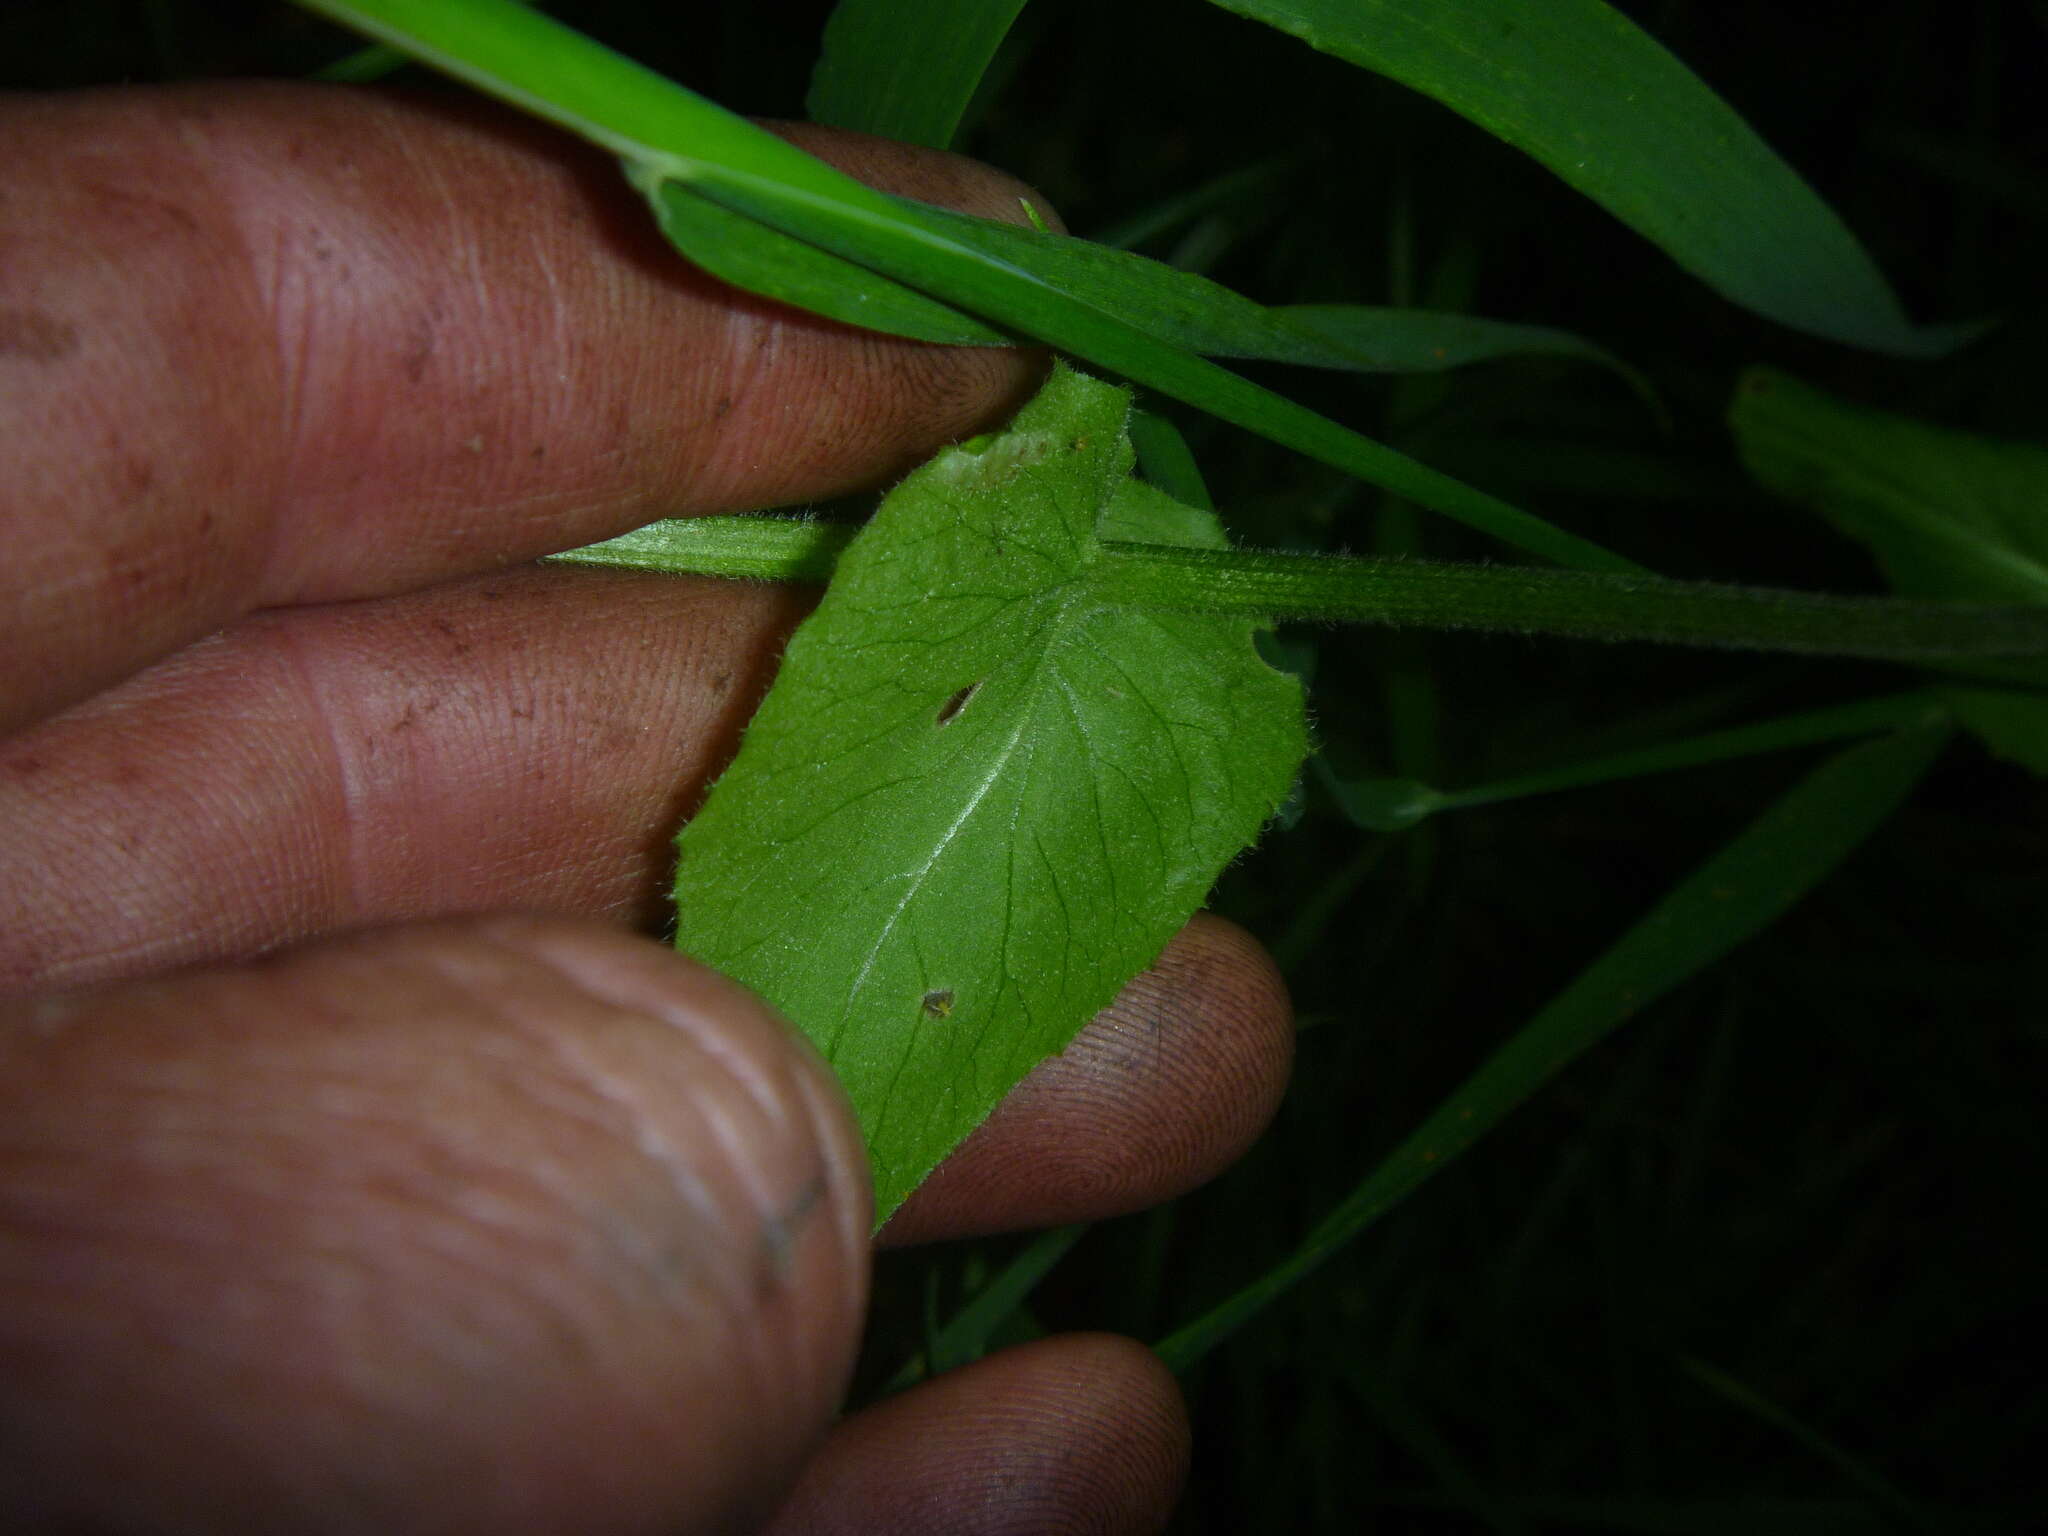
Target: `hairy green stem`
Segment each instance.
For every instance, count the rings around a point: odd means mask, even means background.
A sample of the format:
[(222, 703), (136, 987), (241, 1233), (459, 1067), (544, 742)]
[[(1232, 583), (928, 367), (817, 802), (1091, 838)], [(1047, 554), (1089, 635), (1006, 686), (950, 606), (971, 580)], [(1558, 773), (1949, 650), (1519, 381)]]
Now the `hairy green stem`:
[(1142, 607), (1162, 610), (1544, 634), (1616, 641), (1644, 641), (1901, 660), (2048, 654), (2048, 606), (2000, 606), (1841, 596), (1679, 581), (1649, 576), (1455, 563), (1173, 548), (1106, 542), (1093, 574), (1104, 595)]
[[(1642, 641), (1911, 661), (2048, 655), (2048, 608), (1828, 595), (1545, 568), (1199, 549), (1105, 541), (1090, 574), (1093, 589), (1106, 599), (1149, 610), (1238, 614), (1272, 620), (1332, 621), (1554, 635), (1614, 641)], [(552, 558), (556, 561), (752, 579), (824, 581), (857, 528), (783, 517), (742, 516), (671, 520)]]

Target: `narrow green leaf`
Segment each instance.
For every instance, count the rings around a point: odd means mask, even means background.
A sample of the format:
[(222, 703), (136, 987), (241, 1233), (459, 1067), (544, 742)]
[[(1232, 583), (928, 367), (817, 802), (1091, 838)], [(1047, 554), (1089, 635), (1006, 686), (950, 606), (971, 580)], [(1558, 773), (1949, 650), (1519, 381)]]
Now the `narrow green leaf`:
[[(1031, 336), (1403, 496), (1549, 560), (1582, 568), (1617, 571), (1637, 569), (1627, 560), (1326, 419), (1215, 365), (1189, 350), (1152, 309), (1128, 311), (1112, 301), (1096, 302), (1067, 286), (1072, 272), (1043, 248), (1030, 257), (1007, 237), (1059, 241), (1051, 237), (893, 199), (893, 216), (877, 218), (868, 204), (821, 199), (806, 188), (693, 161), (686, 179), (703, 196), (1025, 336)], [(636, 162), (629, 174), (648, 196), (657, 198), (680, 167), (670, 156)], [(1119, 263), (1137, 260), (1120, 253), (1102, 252)], [(1000, 256), (991, 248), (998, 239), (1008, 248)], [(1102, 265), (1094, 255), (1074, 260)]]
[(1199, 185), (1168, 196), (1135, 211), (1098, 230), (1091, 237), (1095, 243), (1118, 249), (1133, 249), (1190, 222), (1249, 201), (1264, 203), (1279, 201), (1283, 177), (1298, 164), (1294, 158), (1276, 158), (1209, 178)]
[[(705, 201), (740, 212), (763, 227), (816, 245), (842, 260), (845, 285), (856, 307), (878, 293), (871, 320), (885, 311), (877, 286), (886, 280), (892, 302), (918, 289), (951, 307), (917, 314), (903, 333), (930, 340), (978, 340), (975, 315), (1102, 365), (1549, 560), (1593, 570), (1633, 570), (1633, 564), (1202, 360), (1202, 352), (1375, 372), (1380, 361), (1194, 274), (1082, 241), (892, 198), (894, 219), (876, 220), (871, 205), (822, 200), (808, 187), (697, 165), (684, 180), (672, 155), (629, 162), (628, 173), (680, 250), (691, 256), (692, 206)], [(743, 280), (728, 243), (713, 254), (733, 281)], [(806, 303), (809, 289), (754, 289), (792, 303)], [(756, 270), (771, 279), (791, 263), (764, 257)], [(837, 317), (852, 318), (858, 310), (839, 307)]]
[(1276, 27), (1322, 51), (1401, 82), (1435, 99), (1535, 159), (1622, 220), (1725, 298), (1795, 329), (1873, 350), (1916, 356), (1940, 355), (1970, 333), (1959, 328), (1914, 327), (1866, 250), (1822, 199), (1715, 93), (1657, 42), (1602, 0), (1213, 0), (1223, 8)]
[[(632, 182), (660, 211), (678, 185), (765, 226), (1003, 330), (1041, 340), (1558, 563), (1596, 569), (1634, 570), (1632, 563), (1227, 372), (1111, 310), (1065, 292), (1058, 282), (961, 240), (961, 221), (869, 189), (749, 122), (509, 0), (444, 0), (424, 9), (403, 0), (300, 0), (488, 92), (620, 154)], [(763, 272), (788, 264), (779, 256), (745, 258)], [(804, 275), (815, 298), (819, 267)], [(735, 261), (726, 225), (724, 260)]]
[(1751, 1385), (1695, 1356), (1681, 1355), (1675, 1360), (1680, 1369), (1708, 1390), (1777, 1431), (1835, 1469), (1844, 1478), (1910, 1528), (1937, 1533), (1953, 1528), (1945, 1521), (1935, 1519), (1866, 1460), (1854, 1454)]
[(907, 1389), (928, 1376), (939, 1375), (982, 1357), (998, 1329), (1019, 1311), (1039, 1283), (1089, 1229), (1087, 1224), (1073, 1224), (1039, 1233), (948, 1322), (936, 1330), (924, 1354), (907, 1362), (883, 1388), (885, 1394)]
[[(1870, 549), (1896, 591), (1919, 596), (2048, 606), (2048, 448), (1949, 430), (1841, 400), (1780, 373), (1759, 369), (1746, 374), (1736, 390), (1730, 418), (1742, 458), (1753, 476), (1775, 492), (1822, 513), (1838, 530)], [(2037, 693), (1959, 686), (1947, 694), (1960, 717), (1995, 752), (2039, 774), (2048, 774), (2048, 704)], [(2031, 664), (2015, 679), (2048, 686), (2048, 664)]]
[(1830, 707), (1571, 763), (1548, 771), (1498, 780), (1453, 792), (1409, 780), (1390, 778), (1339, 780), (1319, 758), (1320, 776), (1346, 817), (1365, 831), (1401, 831), (1435, 812), (1475, 807), (1689, 768), (1875, 732), (1940, 723), (1950, 712), (1937, 692), (1922, 689)]
[(694, 264), (731, 285), (848, 324), (931, 343), (954, 345), (1010, 345), (1018, 338), (922, 292), (731, 211), (670, 180), (647, 189), (651, 209), (665, 237)]
[(1132, 412), (1129, 427), (1141, 476), (1184, 505), (1207, 511), (1216, 510), (1200, 470), (1181, 432), (1164, 416), (1143, 410)]
[(1838, 529), (1873, 551), (1894, 589), (1909, 595), (2048, 604), (2048, 448), (1958, 432), (1847, 402), (1771, 369), (1753, 369), (1738, 383), (1730, 418), (1745, 465), (1759, 481), (1783, 496), (1819, 511)]
[(1823, 879), (1890, 815), (1928, 768), (1947, 736), (1941, 728), (1921, 728), (1850, 747), (1814, 770), (1681, 884), (1506, 1043), (1371, 1172), (1284, 1262), (1157, 1346), (1170, 1367), (1184, 1371), (1473, 1143), (1577, 1057), (1654, 1001), (1768, 925)]
[(1134, 319), (1148, 334), (1196, 354), (1361, 372), (1428, 373), (1513, 356), (1554, 356), (1608, 367), (1639, 388), (1648, 389), (1640, 374), (1592, 343), (1559, 329), (1433, 311), (1346, 304), (1265, 306), (1207, 278), (1140, 255), (1092, 242), (914, 204), (918, 217), (941, 224), (962, 244), (1058, 283), (1062, 291), (1099, 309)]
[(814, 121), (941, 149), (949, 148), (961, 119), (996, 52), (1025, 0), (839, 0), (827, 25), (806, 106)]
[(339, 84), (368, 84), (382, 80), (412, 62), (400, 51), (381, 45), (371, 45), (357, 50), (314, 71), (310, 78), (320, 81)]
[(1651, 392), (1645, 376), (1604, 349), (1564, 329), (1423, 309), (1341, 304), (1298, 304), (1275, 307), (1270, 313), (1344, 351), (1374, 358), (1377, 371), (1396, 373), (1435, 373), (1486, 361), (1523, 357), (1550, 357), (1593, 364), (1614, 371), (1640, 393)]
[(901, 484), (843, 557), (824, 601), (791, 642), (777, 683), (747, 732), (740, 753), (679, 841), (678, 946), (758, 990), (816, 1041), (846, 1086), (868, 1138), (883, 1218), (1037, 1061), (1056, 1051), (1159, 951), (1284, 797), (1306, 745), (1299, 686), (1258, 659), (1248, 620), (1140, 614), (1099, 600), (1085, 579), (1101, 525), (1173, 540), (1199, 515), (1131, 478), (1125, 393), (1061, 368), (1005, 434), (944, 452)]

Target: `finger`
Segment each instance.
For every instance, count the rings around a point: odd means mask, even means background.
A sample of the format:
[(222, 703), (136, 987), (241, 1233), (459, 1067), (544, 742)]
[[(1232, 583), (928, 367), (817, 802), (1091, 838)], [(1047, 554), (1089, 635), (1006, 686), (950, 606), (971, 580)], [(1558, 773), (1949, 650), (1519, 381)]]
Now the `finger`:
[[(390, 592), (602, 538), (656, 516), (794, 502), (887, 481), (945, 440), (986, 428), (1016, 404), (1038, 364), (1016, 351), (928, 347), (822, 322), (724, 289), (666, 249), (608, 158), (546, 128), (491, 110), (342, 88), (215, 84), (19, 98), (0, 109), (9, 214), (0, 224), (0, 436), (11, 458), (0, 509), (0, 653), (10, 657), (0, 729), (43, 715), (255, 607)], [(1016, 183), (952, 157), (812, 130), (805, 144), (898, 191), (1014, 217)]]
[(1188, 1468), (1188, 1431), (1178, 1388), (1154, 1355), (1128, 1340), (1071, 1334), (1016, 1348), (947, 1374), (855, 1416), (834, 1431), (769, 1529), (769, 1536), (945, 1532), (949, 1536), (1003, 1536), (1055, 1532), (1079, 1536), (1158, 1531), (1165, 1525)]
[(0, 863), (0, 909), (18, 915), (0, 927), (0, 991), (43, 989), (245, 957), (343, 927), (507, 908), (659, 924), (665, 915), (675, 831), (729, 755), (806, 600), (786, 587), (531, 567), (382, 601), (267, 612), (184, 652), (96, 700), (0, 743), (0, 824), (7, 827), (8, 858)]
[(1234, 1162), (1268, 1124), (1283, 1095), (1294, 1052), (1293, 1014), (1284, 983), (1263, 948), (1239, 927), (1202, 913), (1063, 1052), (1037, 1067), (905, 1203), (883, 1228), (879, 1240), (890, 1246), (1107, 1218), (1153, 1205), (1194, 1188)]
[(503, 919), (359, 935), (256, 967), (57, 998), (8, 1017), (0, 1034), (0, 1501), (24, 1529), (591, 1532), (726, 1530), (766, 1513), (826, 1427), (850, 1369), (865, 1298), (866, 1177), (847, 1115), (813, 1059), (756, 1000), (652, 943), (576, 925)]
[[(0, 819), (18, 856), (0, 871), (0, 906), (18, 915), (0, 930), (0, 979), (21, 990), (259, 952), (339, 926), (508, 905), (659, 923), (671, 859), (670, 835), (722, 761), (765, 680), (766, 659), (796, 609), (787, 592), (764, 586), (562, 571), (528, 571), (388, 601), (266, 616), (0, 748)], [(1258, 947), (1230, 926), (1201, 918), (1066, 1053), (1043, 1066), (894, 1219), (885, 1236), (899, 1243), (1097, 1217), (1145, 1205), (1197, 1184), (1233, 1158), (1267, 1120), (1285, 1082), (1293, 1038), (1286, 992)]]

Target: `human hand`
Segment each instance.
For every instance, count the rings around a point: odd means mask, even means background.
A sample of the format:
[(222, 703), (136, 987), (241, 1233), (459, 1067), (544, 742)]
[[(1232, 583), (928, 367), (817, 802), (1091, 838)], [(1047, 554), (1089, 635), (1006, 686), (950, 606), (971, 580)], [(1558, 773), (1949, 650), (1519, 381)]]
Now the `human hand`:
[[(528, 561), (665, 515), (780, 504), (887, 482), (944, 441), (999, 424), (1033, 382), (1029, 358), (888, 341), (791, 314), (705, 281), (661, 246), (609, 165), (514, 119), (362, 92), (221, 86), (22, 99), (2, 108), (9, 152), (0, 235), (0, 730), (0, 1311), (0, 1504), (17, 1530), (1140, 1530), (1163, 1520), (1186, 1449), (1173, 1383), (1135, 1345), (1078, 1335), (999, 1354), (832, 1427), (865, 1310), (869, 1214), (859, 1142), (830, 1077), (785, 1026), (739, 988), (626, 929), (657, 926), (671, 833), (732, 748), (802, 601), (776, 587), (534, 567)], [(1269, 1115), (1288, 1062), (1287, 1004), (1262, 954), (1235, 929), (1202, 919), (1062, 1056), (1036, 1072), (889, 1225), (903, 1242), (1108, 1216), (1186, 1189), (1229, 1161)], [(1015, 208), (1001, 177), (951, 158), (815, 131), (806, 142), (879, 185), (986, 213)]]

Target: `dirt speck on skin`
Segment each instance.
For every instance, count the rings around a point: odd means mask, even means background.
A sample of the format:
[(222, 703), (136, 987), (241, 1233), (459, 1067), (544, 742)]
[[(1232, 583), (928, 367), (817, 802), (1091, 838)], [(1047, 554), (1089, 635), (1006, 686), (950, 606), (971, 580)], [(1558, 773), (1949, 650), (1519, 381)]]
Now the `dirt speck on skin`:
[(459, 659), (469, 654), (474, 648), (474, 643), (464, 637), (452, 622), (444, 617), (433, 619), (431, 626), (434, 631), (444, 637), (449, 643), (448, 655), (452, 658)]
[(18, 359), (28, 363), (49, 364), (62, 361), (78, 351), (82, 333), (74, 322), (59, 319), (40, 310), (25, 308), (0, 308), (0, 359)]

